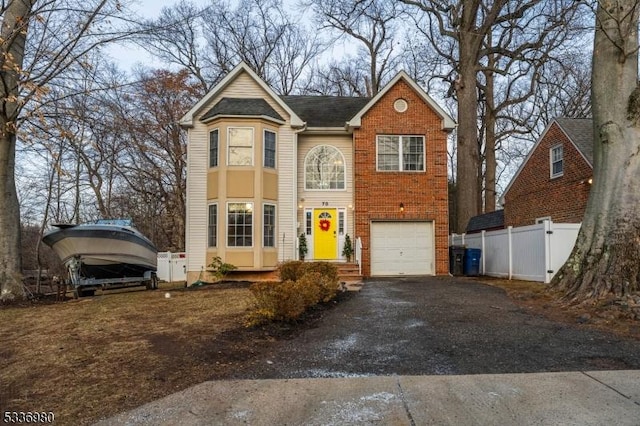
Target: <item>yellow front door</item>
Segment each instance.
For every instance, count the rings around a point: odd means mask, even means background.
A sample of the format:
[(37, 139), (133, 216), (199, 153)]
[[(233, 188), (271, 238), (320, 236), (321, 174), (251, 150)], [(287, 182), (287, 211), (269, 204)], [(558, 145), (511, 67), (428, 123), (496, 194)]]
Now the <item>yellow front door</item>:
[(320, 260), (325, 260), (336, 259), (337, 255), (337, 209), (315, 209), (314, 212), (314, 258)]

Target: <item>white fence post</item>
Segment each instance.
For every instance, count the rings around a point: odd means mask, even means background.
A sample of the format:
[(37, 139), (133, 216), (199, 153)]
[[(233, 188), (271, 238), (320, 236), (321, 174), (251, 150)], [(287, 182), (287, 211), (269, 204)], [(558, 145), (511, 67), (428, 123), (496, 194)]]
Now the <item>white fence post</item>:
[(512, 226), (508, 226), (507, 231), (508, 229), (508, 279), (510, 280), (512, 279), (513, 271), (513, 254), (512, 233)]
[(549, 284), (552, 277), (552, 247), (551, 239), (553, 231), (552, 226), (552, 220), (544, 220), (544, 228), (543, 232), (545, 233), (544, 237), (545, 259), (544, 271), (545, 283)]
[(485, 275), (485, 266), (486, 268), (485, 261), (486, 257), (485, 252), (485, 244), (486, 230), (482, 230), (481, 233), (481, 261), (482, 259), (481, 265), (482, 269), (481, 271), (481, 275)]

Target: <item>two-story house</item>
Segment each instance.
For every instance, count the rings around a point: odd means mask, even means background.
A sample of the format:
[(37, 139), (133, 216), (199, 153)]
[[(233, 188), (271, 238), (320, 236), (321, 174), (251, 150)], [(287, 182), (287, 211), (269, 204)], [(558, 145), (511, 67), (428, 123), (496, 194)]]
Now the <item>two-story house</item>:
[(447, 168), (446, 138), (456, 125), (451, 117), (405, 73), (401, 72), (373, 98), (314, 96), (279, 96), (243, 62), (235, 68), (181, 119), (181, 125), (188, 130), (186, 247), (188, 283), (196, 280), (216, 255), (244, 271), (273, 271), (279, 262), (298, 258), (298, 238), (302, 233), (307, 237), (307, 260), (344, 261), (342, 250), (346, 235), (361, 243), (361, 263), (363, 275), (401, 275), (444, 274), (448, 272), (447, 232), (448, 228)]
[(505, 226), (522, 226), (534, 224), (547, 219), (557, 222), (568, 223), (581, 223), (587, 203), (593, 174), (593, 124), (591, 119), (556, 118), (548, 126), (533, 147), (508, 185), (503, 198)]

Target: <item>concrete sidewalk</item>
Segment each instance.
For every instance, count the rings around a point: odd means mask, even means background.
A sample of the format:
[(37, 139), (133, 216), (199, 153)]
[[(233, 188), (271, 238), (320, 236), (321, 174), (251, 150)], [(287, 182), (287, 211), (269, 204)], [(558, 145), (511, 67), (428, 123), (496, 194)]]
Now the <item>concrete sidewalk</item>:
[(314, 379), (218, 381), (206, 382), (98, 423), (102, 425), (335, 425), (362, 424), (407, 425), (640, 425), (640, 370), (620, 371), (450, 376), (380, 376)]

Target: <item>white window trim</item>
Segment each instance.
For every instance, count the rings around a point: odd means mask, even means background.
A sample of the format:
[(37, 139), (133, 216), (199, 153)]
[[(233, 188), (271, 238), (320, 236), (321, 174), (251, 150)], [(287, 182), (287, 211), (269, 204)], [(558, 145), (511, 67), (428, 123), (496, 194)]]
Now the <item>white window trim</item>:
[[(550, 179), (552, 179), (557, 178), (563, 176), (564, 172), (564, 164), (565, 166), (564, 157), (564, 148), (562, 144), (556, 144), (549, 149), (550, 171)], [(561, 148), (562, 152), (562, 171), (558, 173), (554, 174), (553, 171), (553, 163), (554, 165), (553, 154), (554, 150), (558, 148)]]
[[(255, 245), (255, 213), (255, 203), (251, 200), (235, 200), (226, 202), (225, 221), (226, 225), (225, 240), (225, 247), (231, 249), (243, 250), (244, 249), (252, 249)], [(251, 246), (229, 246), (229, 204), (252, 204), (252, 212), (251, 235), (251, 239), (252, 243)]]
[[(313, 234), (313, 209), (311, 208), (306, 208), (304, 211), (304, 231), (305, 235), (310, 236), (314, 235)], [(308, 216), (310, 216), (311, 221), (309, 225), (308, 221)]]
[[(376, 136), (376, 172), (399, 173), (426, 173), (426, 137), (423, 135), (411, 135), (389, 134), (380, 134)], [(379, 169), (378, 161), (379, 155), (378, 157), (379, 137), (399, 137), (399, 145), (398, 149), (399, 155), (398, 159), (399, 163), (399, 170), (385, 170)], [(405, 137), (417, 137), (422, 138), (423, 152), (423, 170), (405, 170), (402, 168), (403, 164), (402, 139)]]
[[(207, 208), (207, 248), (219, 248), (219, 239), (220, 217), (220, 213), (217, 202), (212, 203), (208, 203)], [(216, 245), (210, 245), (209, 236), (210, 211), (210, 206), (216, 206)]]
[[(277, 231), (278, 219), (277, 205), (273, 203), (263, 203), (262, 206), (262, 248), (270, 248), (277, 249), (278, 235)], [(273, 234), (274, 246), (266, 246), (265, 243), (264, 224), (265, 213), (266, 209), (265, 206), (274, 206), (274, 225)]]
[[(220, 133), (219, 128), (214, 128), (209, 131), (208, 148), (207, 154), (208, 160), (208, 168), (216, 168), (220, 166)], [(218, 133), (217, 148), (217, 157), (216, 166), (211, 166), (211, 133), (214, 133), (212, 132), (216, 132)]]
[[(313, 191), (322, 192), (341, 192), (347, 191), (347, 166), (346, 161), (344, 155), (341, 150), (337, 147), (333, 145), (326, 144), (322, 144), (311, 147), (305, 155), (303, 164), (304, 184), (304, 191), (313, 192)], [(308, 157), (312, 151), (321, 146), (325, 146), (333, 148), (339, 153), (342, 159), (342, 163), (344, 167), (344, 188), (340, 189), (307, 189), (307, 173), (306, 166)]]
[[(255, 130), (253, 127), (243, 126), (229, 126), (227, 129), (227, 137), (226, 146), (227, 156), (226, 154), (227, 160), (227, 167), (253, 167), (255, 163)], [(229, 156), (231, 152), (230, 147), (230, 142), (231, 140), (230, 133), (232, 129), (250, 129), (252, 137), (251, 156), (251, 163), (248, 165), (231, 165)]]
[[(262, 153), (263, 163), (262, 161), (263, 168), (270, 169), (277, 169), (277, 153), (278, 139), (278, 135), (276, 131), (269, 129), (263, 129), (263, 150), (262, 148), (263, 154)], [(274, 162), (274, 167), (266, 166), (266, 132), (273, 133), (275, 137), (275, 145)]]

